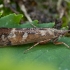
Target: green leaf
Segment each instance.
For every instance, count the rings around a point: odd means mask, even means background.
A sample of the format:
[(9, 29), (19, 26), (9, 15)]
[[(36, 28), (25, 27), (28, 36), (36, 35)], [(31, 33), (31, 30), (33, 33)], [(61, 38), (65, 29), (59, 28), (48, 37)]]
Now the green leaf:
[(34, 27), (30, 24), (32, 24), (37, 27), (40, 28), (51, 28), (55, 25), (54, 21), (53, 23), (40, 23), (39, 25), (38, 20), (35, 20), (31, 22), (28, 22), (24, 24), (19, 25), (17, 28), (30, 28)]
[(17, 14), (19, 15), (13, 14), (11, 14), (0, 18), (0, 27), (13, 28), (30, 28), (34, 27), (30, 24), (32, 24), (37, 27), (42, 28), (43, 26), (43, 28), (47, 27), (51, 27), (50, 28), (54, 26), (55, 23), (40, 23), (39, 25), (38, 20), (35, 20), (31, 22), (28, 22), (24, 24), (19, 24), (21, 17), (22, 19), (22, 14)]
[(30, 24), (34, 24), (32, 25), (36, 26), (38, 25), (38, 20), (35, 20), (31, 22), (27, 22), (24, 24), (19, 25), (17, 28), (31, 28), (34, 27)]
[(0, 12), (0, 16), (4, 13)]
[(18, 27), (19, 25), (20, 19), (22, 18), (22, 14), (17, 14), (19, 15), (13, 14), (11, 14), (0, 18), (0, 27), (4, 27), (11, 28)]
[[(25, 54), (24, 55), (24, 51), (32, 46), (34, 44), (20, 45), (22, 46), (17, 45), (19, 46), (9, 46), (4, 48), (0, 48), (0, 70), (6, 70), (4, 69), (11, 70), (69, 70), (70, 68), (70, 49), (69, 49), (63, 45), (55, 45), (51, 43), (48, 43), (44, 45), (38, 45), (32, 49), (30, 50)], [(69, 46), (70, 44), (70, 39), (66, 37), (64, 37), (59, 41), (63, 41), (66, 42)]]
[[(66, 46), (62, 45), (54, 45), (53, 43), (49, 42), (49, 43), (42, 45), (38, 45), (33, 48), (30, 50), (25, 54), (24, 55), (24, 51), (31, 47), (33, 45), (35, 44), (18, 45), (16, 46), (5, 46), (5, 48), (0, 48), (0, 70), (69, 70), (70, 68), (70, 48), (69, 50)], [(10, 15), (3, 17), (0, 19), (0, 27), (11, 27), (22, 28), (26, 28), (24, 27), (28, 28), (33, 27), (28, 23), (20, 25), (19, 23), (22, 16), (23, 15), (19, 15), (11, 14)], [(46, 24), (38, 24), (38, 21), (36, 20), (31, 23), (35, 25), (38, 27), (46, 27), (48, 24), (48, 27), (53, 27), (54, 24), (50, 23), (45, 25)], [(66, 37), (63, 37), (59, 39), (60, 42), (64, 42), (70, 46), (70, 38)], [(5, 23), (9, 22), (8, 23), (8, 24)], [(1, 47), (3, 47), (2, 45)]]

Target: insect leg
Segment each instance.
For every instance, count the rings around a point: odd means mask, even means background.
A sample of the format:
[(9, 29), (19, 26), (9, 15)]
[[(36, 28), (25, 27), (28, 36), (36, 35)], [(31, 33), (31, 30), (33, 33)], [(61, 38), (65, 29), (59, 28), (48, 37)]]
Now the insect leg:
[(32, 46), (23, 52), (25, 53), (34, 47), (40, 43), (38, 42)]
[(50, 39), (48, 40), (46, 40), (38, 42), (23, 52), (25, 53), (34, 47), (41, 43), (50, 41)]
[(66, 43), (62, 42), (58, 42), (58, 37), (57, 37), (53, 40), (52, 40), (54, 44), (59, 45), (57, 44), (62, 44), (66, 46), (68, 48), (70, 48)]
[(70, 48), (66, 43), (62, 42), (54, 42), (54, 44), (59, 45), (57, 44), (62, 44), (66, 46), (68, 48)]

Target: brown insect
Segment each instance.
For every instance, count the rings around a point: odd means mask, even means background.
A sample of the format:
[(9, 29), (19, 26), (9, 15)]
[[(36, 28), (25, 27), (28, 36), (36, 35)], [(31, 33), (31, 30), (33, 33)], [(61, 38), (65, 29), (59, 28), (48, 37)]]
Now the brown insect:
[(31, 47), (25, 51), (25, 52), (29, 50), (35, 46), (41, 43), (46, 43), (50, 41), (51, 41), (55, 44), (63, 44), (69, 48), (69, 47), (66, 43), (62, 42), (58, 42), (58, 38), (65, 35), (68, 31), (69, 30), (59, 30), (52, 28), (25, 28), (21, 29), (17, 28), (0, 28), (0, 44), (1, 46), (12, 45), (18, 45), (32, 43), (37, 43), (35, 44)]

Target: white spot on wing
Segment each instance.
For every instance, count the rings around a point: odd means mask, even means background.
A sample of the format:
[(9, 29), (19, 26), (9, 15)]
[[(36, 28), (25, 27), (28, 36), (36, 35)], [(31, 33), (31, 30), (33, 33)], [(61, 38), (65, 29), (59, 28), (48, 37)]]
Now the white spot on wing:
[(14, 33), (16, 30), (14, 27), (11, 32), (12, 33)]
[(3, 34), (1, 37), (4, 42), (5, 40), (5, 36)]
[(24, 33), (22, 40), (23, 41), (28, 37), (28, 33)]
[(9, 38), (15, 38), (16, 36), (15, 32), (16, 32), (15, 28), (13, 28), (13, 29), (10, 33), (8, 37)]
[(40, 32), (42, 36), (46, 35), (46, 31), (42, 30)]
[(12, 37), (15, 38), (16, 36), (14, 33)]
[(53, 35), (52, 31), (54, 30), (47, 29), (47, 32), (51, 35)]

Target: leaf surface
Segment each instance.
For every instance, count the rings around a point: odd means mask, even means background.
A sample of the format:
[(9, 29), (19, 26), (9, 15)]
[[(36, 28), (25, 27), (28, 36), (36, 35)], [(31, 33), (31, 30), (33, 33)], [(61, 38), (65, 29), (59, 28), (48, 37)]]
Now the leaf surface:
[[(54, 45), (53, 43), (49, 42), (49, 43), (42, 45), (38, 45), (32, 49), (30, 50), (25, 54), (24, 53), (25, 50), (29, 48), (33, 45), (34, 45), (34, 43), (32, 44), (21, 45), (13, 46), (7, 46), (3, 48), (0, 48), (0, 70), (69, 70), (70, 68), (70, 49), (69, 49), (63, 45)], [(23, 16), (19, 15), (14, 17), (11, 15), (7, 16), (6, 16), (0, 19), (0, 27), (5, 26), (3, 27), (15, 27), (17, 28), (18, 26), (21, 27), (22, 29), (23, 25), (22, 28), (20, 24), (19, 24), (20, 18)], [(59, 41), (64, 42), (70, 46), (70, 38), (66, 37), (61, 37)], [(36, 26), (43, 27), (45, 26), (43, 25), (41, 25), (41, 26), (37, 24), (37, 21), (33, 21), (36, 23), (32, 23), (36, 25)], [(31, 26), (28, 22), (25, 27), (31, 27)], [(9, 23), (9, 21), (10, 19), (11, 20), (10, 22), (12, 23)], [(8, 23), (7, 26), (6, 25), (6, 23)], [(19, 25), (17, 25), (18, 23)], [(3, 47), (2, 45), (1, 47)]]

